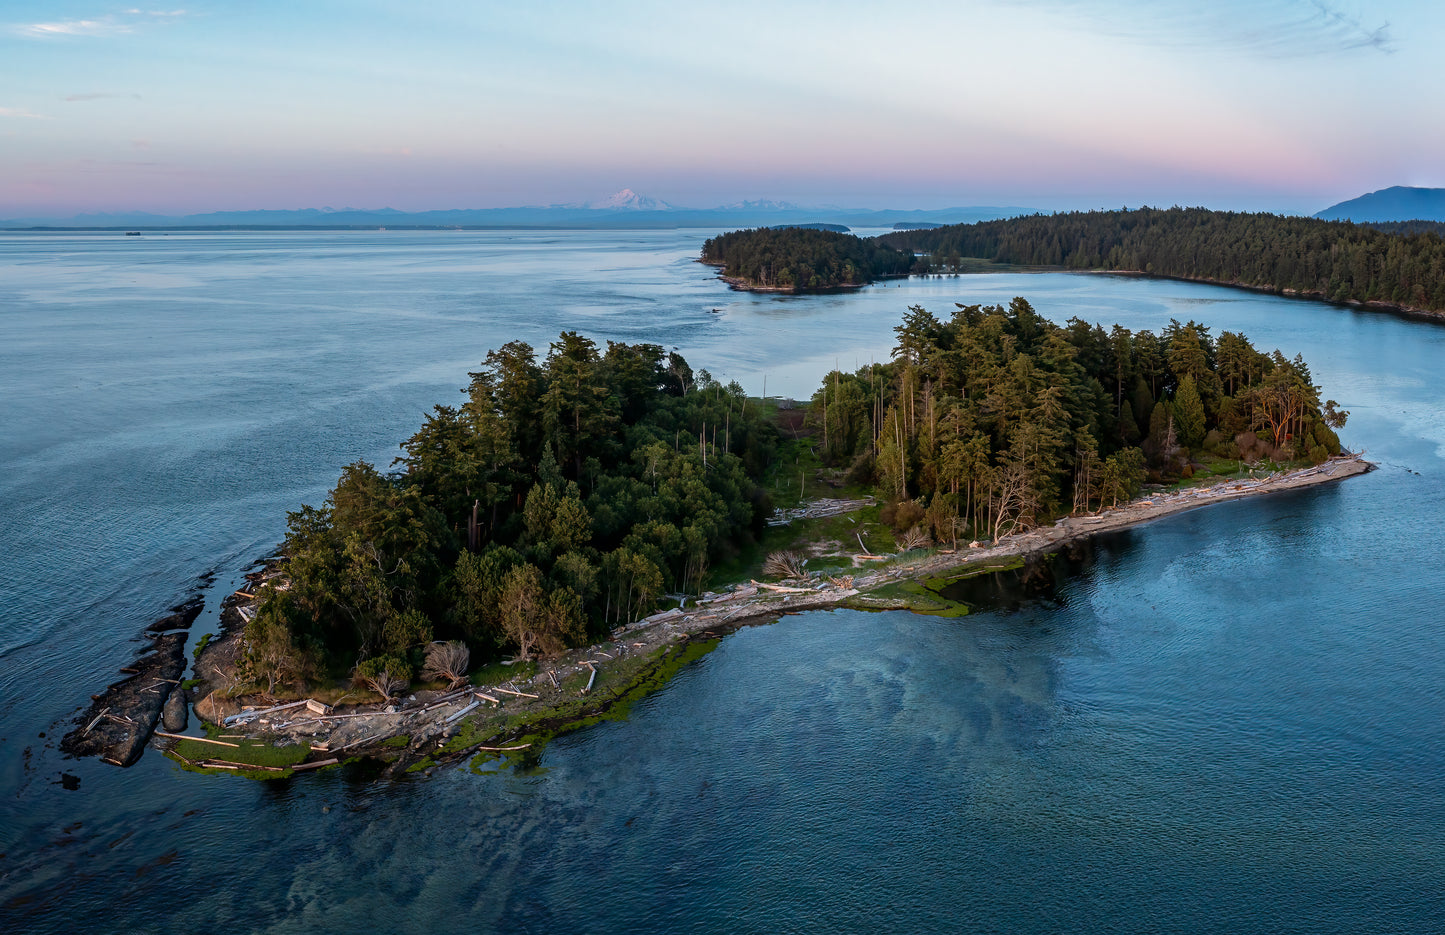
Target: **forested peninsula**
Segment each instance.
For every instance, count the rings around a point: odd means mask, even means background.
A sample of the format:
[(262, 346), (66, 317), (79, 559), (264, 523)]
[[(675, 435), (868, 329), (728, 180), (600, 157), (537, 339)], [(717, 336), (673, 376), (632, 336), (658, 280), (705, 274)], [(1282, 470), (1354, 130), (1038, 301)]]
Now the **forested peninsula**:
[(1437, 232), (1414, 223), (1371, 226), (1310, 218), (1178, 208), (1060, 213), (891, 233), (876, 238), (884, 245), (927, 255), (931, 271), (956, 271), (968, 257), (1021, 265), (1140, 273), (1230, 285), (1346, 303), (1366, 304), (1438, 315), (1445, 312), (1445, 242)]
[[(266, 686), (348, 675), (385, 695), (419, 673), (441, 674), (423, 651), (438, 641), (457, 641), (478, 658), (545, 655), (590, 642), (651, 611), (665, 594), (701, 594), (716, 563), (738, 556), (760, 538), (772, 506), (762, 483), (780, 442), (775, 424), (735, 383), (725, 387), (655, 345), (609, 343), (604, 354), (587, 337), (562, 334), (539, 364), (531, 347), (517, 341), (489, 354), (458, 409), (439, 405), (403, 447), (394, 474), (361, 462), (347, 466), (325, 504), (291, 513), (284, 550), (288, 588), (267, 593), (246, 629), (245, 675)], [(1242, 335), (1175, 321), (1160, 334), (1072, 321), (1056, 326), (1019, 297), (1008, 306), (958, 306), (947, 320), (913, 306), (900, 325), (892, 362), (827, 376), (807, 410), (809, 454), (885, 504), (883, 518), (896, 534), (922, 540), (994, 539), (1059, 517), (1128, 501), (1146, 481), (1161, 483), (1243, 461), (1324, 461), (1341, 451), (1335, 430), (1346, 418), (1333, 401), (1321, 401), (1304, 360), (1260, 352)]]
[[(175, 736), (170, 753), (190, 768), (272, 777), (362, 754), (386, 760), (392, 775), (445, 758), (517, 752), (651, 689), (724, 631), (792, 609), (839, 606), (967, 613), (940, 593), (949, 580), (999, 569), (1081, 537), (1211, 502), (1335, 479), (1369, 469), (1359, 460), (1335, 461), (1346, 414), (1321, 396), (1303, 359), (1257, 349), (1245, 336), (1177, 320), (1158, 333), (1071, 321), (1054, 325), (1019, 297), (1006, 306), (956, 305), (946, 319), (914, 306), (903, 316), (890, 362), (827, 375), (807, 406), (749, 398), (654, 344), (606, 344), (564, 331), (540, 361), (532, 346), (515, 341), (487, 354), (458, 407), (436, 406), (387, 472), (362, 461), (346, 466), (323, 505), (291, 512), (280, 552), (223, 603), (224, 635), (197, 648), (196, 679), (173, 690), (170, 702), (197, 690), (196, 712), (213, 725), (205, 738)], [(65, 741), (76, 754), (95, 752), (123, 765), (137, 757), (167, 696), (132, 690), (178, 677), (181, 639), (158, 664), (98, 697)], [(791, 508), (773, 520), (775, 500)]]
[(701, 262), (721, 267), (721, 276), (737, 289), (790, 293), (859, 287), (888, 276), (907, 275), (916, 261), (911, 253), (846, 233), (797, 227), (781, 229), (764, 228), (727, 233), (705, 240), (701, 254)]

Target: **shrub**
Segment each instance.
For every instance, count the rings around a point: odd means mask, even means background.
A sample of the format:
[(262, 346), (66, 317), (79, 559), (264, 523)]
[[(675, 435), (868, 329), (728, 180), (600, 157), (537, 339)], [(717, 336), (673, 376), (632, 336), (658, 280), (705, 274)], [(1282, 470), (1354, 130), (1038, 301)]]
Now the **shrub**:
[(870, 449), (860, 454), (854, 459), (847, 472), (845, 480), (848, 484), (861, 486), (874, 484), (876, 477), (876, 465), (874, 456)]
[(888, 505), (883, 509), (881, 516), (883, 521), (890, 524), (896, 533), (901, 533), (913, 528), (926, 516), (926, 509), (915, 500), (906, 500), (891, 505), (891, 516)]

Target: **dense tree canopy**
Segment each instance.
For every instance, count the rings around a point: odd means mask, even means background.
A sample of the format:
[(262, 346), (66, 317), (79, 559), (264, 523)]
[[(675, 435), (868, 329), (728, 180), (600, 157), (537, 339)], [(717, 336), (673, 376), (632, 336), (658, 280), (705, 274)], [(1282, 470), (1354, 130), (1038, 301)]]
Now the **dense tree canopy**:
[(990, 537), (1064, 513), (1117, 503), (1134, 495), (1143, 481), (1191, 474), (1199, 457), (1322, 460), (1341, 449), (1333, 429), (1344, 422), (1331, 400), (1322, 405), (1303, 360), (1258, 352), (1244, 336), (1226, 332), (1215, 339), (1204, 325), (1174, 321), (1160, 334), (1115, 326), (1109, 331), (1074, 318), (1061, 327), (1039, 316), (1025, 299), (1017, 298), (1007, 307), (958, 306), (947, 321), (914, 306), (896, 329), (898, 339), (891, 363), (827, 375), (808, 412), (817, 429), (824, 461), (850, 470), (855, 481), (873, 481), (892, 503), (895, 526), (926, 525), (941, 540), (968, 534)]
[[(325, 503), (290, 514), (285, 551), (288, 586), (267, 592), (244, 634), (250, 676), (272, 686), (343, 669), (384, 695), (395, 691), (420, 667), (453, 679), (458, 660), (559, 652), (648, 612), (665, 593), (702, 591), (711, 567), (756, 540), (771, 508), (757, 480), (774, 459), (777, 430), (735, 383), (723, 386), (657, 345), (608, 343), (605, 352), (583, 335), (564, 331), (540, 362), (530, 345), (514, 341), (488, 354), (457, 407), (436, 406), (387, 474), (362, 461), (346, 466)], [(1302, 359), (1258, 352), (1244, 336), (1175, 321), (1160, 333), (1044, 319), (1021, 297), (1007, 306), (957, 306), (947, 321), (913, 306), (898, 327), (892, 362), (827, 376), (809, 408), (823, 460), (882, 493), (895, 527), (930, 529), (939, 539), (998, 536), (1059, 514), (1127, 500), (1146, 479), (1190, 474), (1203, 458), (1323, 460), (1340, 449), (1334, 430), (1346, 416), (1321, 398)]]
[(772, 460), (777, 431), (736, 384), (722, 385), (656, 345), (609, 343), (604, 353), (585, 336), (566, 331), (540, 363), (528, 344), (514, 341), (488, 354), (459, 407), (437, 406), (417, 433), (401, 444), (400, 471), (385, 474), (365, 462), (348, 465), (324, 505), (291, 513), (285, 546), (290, 587), (270, 594), (247, 629), (248, 660), (257, 678), (288, 680), (356, 664), (357, 679), (380, 689), (404, 682), (433, 640), (459, 639), (486, 658), (504, 649), (522, 654), (557, 651), (646, 612), (667, 591), (699, 592), (712, 564), (755, 538), (771, 508), (755, 479)]
[(1320, 296), (1331, 301), (1379, 302), (1424, 310), (1445, 310), (1445, 240), (1416, 221), (1400, 226), (1397, 233), (1344, 221), (1177, 208), (1039, 215), (883, 235), (877, 240), (890, 246), (929, 254), (934, 268), (947, 268), (967, 256), (1010, 263), (1140, 272)]
[(884, 276), (907, 274), (915, 262), (912, 254), (849, 234), (802, 228), (771, 229), (763, 228), (723, 234), (705, 241), (702, 252), (702, 262), (721, 266), (725, 277), (736, 279), (743, 287), (794, 291), (803, 291), (864, 285)]

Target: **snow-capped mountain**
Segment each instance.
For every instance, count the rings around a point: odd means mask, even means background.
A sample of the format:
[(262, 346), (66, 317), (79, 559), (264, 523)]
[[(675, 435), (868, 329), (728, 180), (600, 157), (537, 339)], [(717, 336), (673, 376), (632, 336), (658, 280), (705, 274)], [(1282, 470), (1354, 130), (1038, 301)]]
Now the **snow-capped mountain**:
[(628, 188), (617, 192), (605, 199), (588, 202), (585, 207), (595, 210), (624, 210), (657, 211), (671, 210), (673, 206), (664, 201), (640, 195)]

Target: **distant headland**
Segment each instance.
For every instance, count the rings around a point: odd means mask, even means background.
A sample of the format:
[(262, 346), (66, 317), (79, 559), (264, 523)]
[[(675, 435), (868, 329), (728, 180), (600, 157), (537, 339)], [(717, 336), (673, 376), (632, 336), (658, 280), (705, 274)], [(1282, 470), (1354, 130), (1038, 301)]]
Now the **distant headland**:
[(1025, 208), (1004, 206), (970, 206), (920, 210), (896, 209), (857, 209), (798, 205), (784, 201), (753, 200), (706, 208), (681, 207), (625, 189), (606, 198), (579, 204), (558, 204), (468, 209), (446, 209), (408, 212), (394, 209), (320, 208), (268, 210), (238, 210), (176, 215), (136, 212), (92, 213), (61, 217), (34, 216), (0, 219), (0, 229), (120, 231), (297, 229), (322, 230), (543, 229), (657, 229), (780, 226), (820, 224), (848, 227), (890, 228), (897, 224), (955, 224), (1024, 214)]

